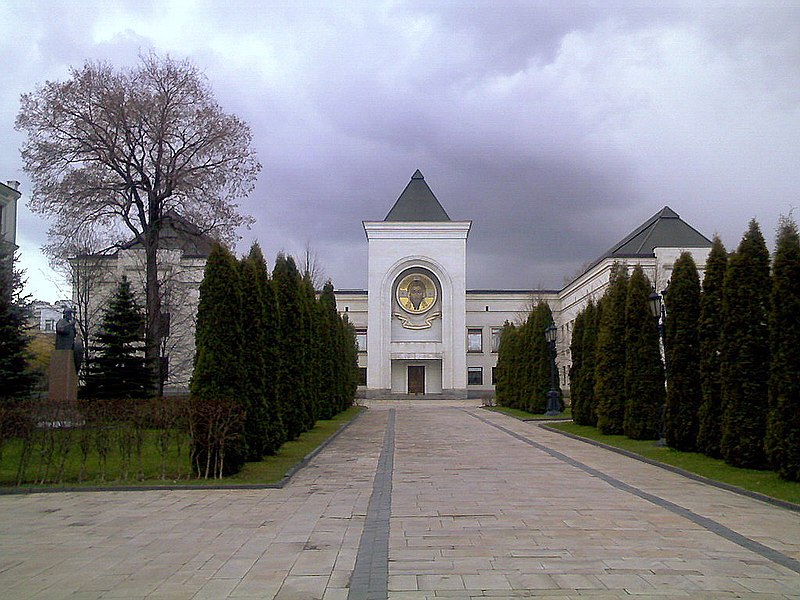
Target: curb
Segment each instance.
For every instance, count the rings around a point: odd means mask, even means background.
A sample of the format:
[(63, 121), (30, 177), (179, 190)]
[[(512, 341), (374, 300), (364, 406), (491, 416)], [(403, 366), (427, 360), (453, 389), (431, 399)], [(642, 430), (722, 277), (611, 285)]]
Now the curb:
[(360, 412), (346, 423), (342, 424), (333, 434), (289, 469), (282, 479), (276, 483), (260, 484), (250, 484), (166, 485), (102, 486), (93, 486), (79, 487), (75, 486), (53, 487), (30, 487), (0, 488), (0, 496), (46, 493), (97, 492), (130, 492), (153, 491), (187, 491), (191, 492), (213, 490), (248, 490), (281, 489), (287, 485), (295, 475), (351, 425), (361, 418), (367, 408), (362, 406)]
[(711, 479), (685, 470), (680, 468), (653, 460), (630, 451), (614, 447), (601, 442), (556, 429), (545, 423), (537, 425), (548, 431), (562, 435), (572, 439), (605, 449), (638, 461), (657, 467), (699, 482), (757, 500), (795, 512), (800, 512), (800, 504), (771, 497), (763, 494)]

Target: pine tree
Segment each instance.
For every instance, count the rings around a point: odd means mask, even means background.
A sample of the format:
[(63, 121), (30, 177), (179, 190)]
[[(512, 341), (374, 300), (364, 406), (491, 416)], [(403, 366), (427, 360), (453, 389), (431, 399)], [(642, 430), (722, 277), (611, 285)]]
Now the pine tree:
[(116, 399), (133, 398), (144, 398), (155, 394), (152, 378), (152, 372), (145, 357), (144, 328), (145, 323), (143, 311), (138, 304), (131, 288), (130, 283), (124, 275), (103, 315), (93, 350), (93, 361), (88, 365), (87, 378), (84, 393), (88, 398)]
[(612, 267), (608, 289), (604, 297), (598, 334), (595, 373), (595, 389), (597, 426), (605, 434), (622, 434), (625, 408), (625, 312), (628, 282), (627, 267), (616, 262)]
[(701, 290), (697, 267), (690, 253), (684, 251), (675, 262), (668, 292), (665, 297), (667, 318), (666, 323), (666, 358), (668, 386), (664, 428), (666, 441), (669, 446), (684, 451), (695, 451), (698, 428), (698, 410), (702, 400), (702, 393), (700, 372), (699, 323)]
[(300, 295), (305, 327), (303, 331), (303, 341), (305, 361), (303, 367), (304, 389), (306, 390), (304, 420), (305, 431), (313, 429), (320, 411), (321, 395), (319, 376), (320, 354), (319, 339), (319, 312), (314, 287), (309, 273), (307, 271), (301, 279), (300, 290)]
[(193, 454), (195, 466), (200, 476), (219, 476), (237, 472), (244, 462), (246, 450), (244, 435), (244, 425), (248, 408), (243, 399), (243, 383), (245, 371), (242, 361), (242, 301), (241, 282), (238, 261), (227, 249), (217, 243), (208, 256), (200, 291), (196, 330), (196, 351), (194, 369), (190, 386), (193, 406)]
[(662, 411), (665, 399), (663, 362), (660, 354), (659, 335), (648, 305), (648, 299), (652, 288), (641, 266), (637, 264), (631, 275), (627, 290), (625, 340), (625, 407), (623, 428), (625, 435), (633, 439), (655, 439), (659, 437)]
[(770, 319), (771, 363), (769, 389), (769, 411), (766, 436), (766, 450), (770, 463), (782, 478), (794, 481), (800, 480), (800, 354), (797, 349), (800, 345), (800, 252), (800, 238), (796, 224), (791, 218), (783, 218), (779, 225), (773, 266)]
[(723, 404), (721, 450), (726, 463), (740, 467), (763, 468), (766, 462), (764, 443), (766, 420), (765, 402), (768, 392), (769, 364), (769, 332), (767, 323), (770, 289), (769, 254), (758, 224), (753, 219), (735, 254), (730, 258), (724, 282), (722, 311), (723, 323), (721, 343), (721, 385)]
[[(532, 325), (529, 333), (533, 354), (531, 366), (531, 403), (529, 412), (536, 413), (544, 413), (547, 409), (547, 395), (551, 388), (551, 369), (556, 367), (551, 365), (552, 361), (550, 348), (545, 336), (545, 331), (553, 322), (552, 312), (547, 302), (539, 302), (534, 309), (532, 315)], [(555, 372), (554, 388), (559, 394), (559, 403), (561, 402), (559, 378)], [(559, 406), (559, 410), (563, 410), (563, 406)]]
[(697, 449), (710, 457), (721, 458), (720, 448), (722, 412), (720, 361), (720, 339), (722, 331), (722, 307), (723, 287), (728, 260), (727, 253), (719, 237), (715, 236), (707, 259), (700, 303), (700, 317), (698, 327), (700, 350), (700, 366), (702, 401), (698, 416), (699, 425), (697, 439)]
[(282, 350), (279, 357), (279, 367), (276, 384), (278, 396), (288, 440), (296, 439), (307, 427), (307, 397), (305, 387), (306, 379), (304, 374), (305, 352), (306, 312), (303, 308), (301, 296), (302, 281), (293, 258), (278, 254), (274, 268), (272, 281), (275, 288), (280, 323), (279, 346)]
[(14, 266), (14, 251), (10, 245), (0, 240), (0, 382), (0, 402), (26, 398), (30, 392), (33, 381), (33, 373), (28, 369), (29, 353), (28, 349), (29, 341), (27, 319), (29, 311), (22, 293), (23, 286), (22, 275)]
[(356, 341), (356, 330), (346, 317), (339, 318), (339, 329), (340, 333), (337, 351), (337, 368), (341, 370), (342, 393), (341, 398), (341, 410), (345, 410), (351, 406), (355, 397), (359, 379), (358, 354), (358, 349)]

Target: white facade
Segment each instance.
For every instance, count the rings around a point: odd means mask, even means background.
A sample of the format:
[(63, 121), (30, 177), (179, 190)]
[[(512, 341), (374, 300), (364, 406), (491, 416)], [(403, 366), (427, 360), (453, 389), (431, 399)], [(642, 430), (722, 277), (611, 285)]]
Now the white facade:
[[(631, 268), (640, 263), (658, 292), (667, 287), (673, 263), (683, 251), (691, 252), (702, 276), (711, 242), (682, 221), (677, 214), (667, 207), (645, 222), (561, 290), (468, 290), (466, 286), (466, 247), (471, 221), (451, 221), (418, 170), (384, 221), (363, 222), (368, 244), (368, 290), (337, 290), (337, 307), (356, 328), (360, 346), (359, 365), (363, 371), (360, 393), (368, 397), (419, 394), (436, 397), (477, 397), (493, 395), (499, 333), (506, 322), (522, 322), (538, 302), (548, 302), (558, 329), (557, 363), (560, 385), (568, 390), (571, 334), (575, 318), (591, 298), (599, 300), (608, 285), (611, 268), (616, 261)], [(403, 283), (417, 279), (419, 288), (426, 287), (426, 300), (413, 307)]]
[(0, 241), (4, 241), (12, 244), (16, 249), (16, 237), (17, 205), (18, 201), (22, 194), (18, 191), (19, 185), (19, 181), (9, 181), (6, 183), (0, 183)]

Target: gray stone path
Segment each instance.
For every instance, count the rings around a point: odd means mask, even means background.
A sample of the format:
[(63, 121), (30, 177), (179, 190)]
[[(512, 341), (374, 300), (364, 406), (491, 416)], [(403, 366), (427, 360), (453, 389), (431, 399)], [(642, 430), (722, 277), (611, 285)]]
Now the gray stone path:
[[(373, 402), (370, 409), (281, 490), (108, 492), (0, 496), (0, 598), (220, 598), (335, 599), (376, 597), (368, 576), (383, 574), (386, 596), (391, 599), (562, 597), (800, 598), (800, 575), (791, 569), (800, 559), (800, 515), (691, 480), (669, 472), (464, 403)], [(385, 442), (392, 413), (394, 444)], [(388, 562), (379, 548), (388, 534)], [(741, 538), (720, 535), (728, 530)]]

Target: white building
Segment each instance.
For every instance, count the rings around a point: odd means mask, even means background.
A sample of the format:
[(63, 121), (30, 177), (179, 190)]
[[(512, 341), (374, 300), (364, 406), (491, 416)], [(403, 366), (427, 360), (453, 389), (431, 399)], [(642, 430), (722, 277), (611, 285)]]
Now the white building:
[(452, 221), (421, 175), (417, 170), (383, 221), (363, 222), (368, 244), (368, 290), (337, 290), (337, 307), (356, 327), (362, 381), (360, 392), (368, 397), (415, 394), (437, 397), (476, 397), (493, 395), (499, 333), (505, 322), (521, 321), (539, 300), (550, 304), (559, 333), (557, 362), (561, 385), (568, 388), (569, 347), (574, 319), (590, 298), (600, 299), (608, 283), (611, 266), (616, 262), (642, 266), (659, 291), (666, 287), (674, 261), (683, 250), (691, 252), (702, 273), (711, 243), (667, 206), (623, 239), (561, 290), (467, 290), (466, 253), (471, 221)]
[[(176, 213), (168, 213), (162, 220), (159, 249), (157, 255), (161, 300), (162, 323), (161, 362), (165, 393), (181, 393), (187, 391), (192, 372), (195, 349), (194, 341), (197, 311), (199, 303), (199, 287), (204, 275), (205, 264), (215, 240)], [(93, 340), (111, 298), (124, 276), (130, 281), (140, 307), (145, 310), (145, 249), (140, 241), (134, 240), (109, 255), (84, 255), (71, 259), (73, 280), (73, 299), (82, 336)]]
[(17, 210), (17, 203), (22, 194), (18, 190), (20, 183), (17, 181), (9, 181), (6, 183), (0, 183), (0, 241), (11, 243), (16, 249), (16, 232)]

